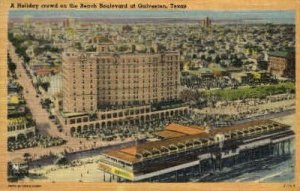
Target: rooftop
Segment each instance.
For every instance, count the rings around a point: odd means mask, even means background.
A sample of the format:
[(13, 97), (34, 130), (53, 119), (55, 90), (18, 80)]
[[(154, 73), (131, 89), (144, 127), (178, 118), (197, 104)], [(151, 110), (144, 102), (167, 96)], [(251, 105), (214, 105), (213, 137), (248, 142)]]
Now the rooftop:
[(155, 134), (165, 139), (170, 138), (179, 137), (189, 135), (193, 135), (201, 133), (204, 131), (204, 128), (200, 127), (199, 128), (195, 127), (189, 127), (173, 123), (166, 126), (166, 127), (164, 131), (161, 131)]
[(214, 144), (216, 143), (214, 140), (214, 136), (218, 134), (222, 134), (229, 139), (233, 139), (237, 136), (256, 133), (260, 134), (264, 132), (273, 130), (279, 128), (289, 128), (289, 126), (276, 122), (269, 120), (261, 120), (257, 121), (253, 121), (228, 127), (215, 129), (208, 132), (200, 129), (175, 124), (171, 124), (167, 126), (165, 130), (156, 134), (160, 136), (165, 138), (159, 141), (149, 142), (135, 146), (119, 150), (109, 151), (103, 154), (109, 157), (113, 158), (129, 163), (135, 163), (152, 157), (158, 154), (162, 155), (167, 152), (171, 150), (176, 150), (178, 151), (182, 148), (190, 149), (200, 145), (203, 146)]
[(288, 56), (292, 53), (289, 51), (272, 51), (274, 52), (269, 52), (269, 56), (281, 57), (285, 58), (290, 57)]
[(8, 96), (8, 104), (19, 104), (20, 101), (19, 96), (18, 94), (12, 94)]

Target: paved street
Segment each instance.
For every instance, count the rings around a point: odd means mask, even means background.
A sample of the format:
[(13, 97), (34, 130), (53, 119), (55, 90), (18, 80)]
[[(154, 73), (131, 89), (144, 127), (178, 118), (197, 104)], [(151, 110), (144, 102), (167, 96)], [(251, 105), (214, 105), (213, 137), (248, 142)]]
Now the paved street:
[(36, 91), (28, 75), (26, 75), (26, 71), (22, 65), (23, 61), (15, 52), (15, 49), (10, 43), (9, 48), (9, 52), (11, 56), (13, 62), (15, 62), (17, 66), (16, 71), (16, 72), (18, 79), (17, 81), (21, 84), (24, 89), (24, 97), (26, 101), (27, 105), (31, 111), (33, 115), (33, 119), (36, 121), (37, 127), (37, 128), (41, 134), (47, 135), (64, 137), (63, 134), (59, 133), (59, 132), (55, 125), (50, 121), (48, 112), (41, 107), (40, 101), (41, 101), (40, 97), (36, 97), (37, 95)]
[[(50, 153), (54, 154), (63, 152), (66, 150), (69, 152), (81, 151), (104, 146), (117, 144), (121, 143), (121, 140), (106, 142), (94, 140), (88, 140), (81, 138), (75, 138), (65, 135), (64, 132), (59, 132), (56, 126), (49, 118), (49, 113), (43, 109), (40, 103), (40, 96), (36, 97), (37, 93), (33, 85), (22, 64), (23, 60), (15, 53), (15, 48), (10, 42), (9, 47), (9, 51), (12, 61), (17, 65), (16, 73), (18, 77), (18, 81), (23, 87), (24, 97), (26, 101), (28, 108), (32, 111), (33, 118), (36, 122), (37, 128), (41, 134), (48, 135), (56, 137), (60, 137), (67, 141), (65, 145), (46, 148), (37, 147), (18, 150), (9, 153), (9, 160), (18, 157), (22, 157), (24, 153), (30, 153), (35, 158), (39, 158), (40, 156), (47, 155)], [(127, 139), (122, 142), (132, 141), (132, 137), (131, 139)]]
[[(43, 109), (40, 103), (41, 98), (36, 96), (37, 94), (35, 89), (33, 85), (22, 64), (23, 60), (15, 53), (15, 48), (9, 43), (9, 52), (13, 62), (17, 65), (16, 73), (18, 77), (18, 82), (23, 86), (24, 90), (24, 97), (28, 106), (32, 113), (37, 125), (37, 128), (41, 134), (48, 135), (56, 137), (60, 137), (66, 140), (67, 142), (65, 145), (46, 148), (37, 147), (18, 150), (9, 153), (9, 160), (18, 157), (22, 157), (24, 153), (31, 153), (34, 159), (37, 159), (45, 155), (49, 155), (50, 153), (57, 154), (65, 151), (71, 152), (75, 152), (93, 149), (94, 148), (104, 147), (108, 145), (113, 145), (132, 141), (134, 138), (129, 138), (123, 141), (119, 140), (107, 142), (100, 141), (94, 140), (89, 140), (77, 138), (70, 137), (65, 135), (64, 132), (59, 132), (56, 126), (49, 118), (49, 113)], [(262, 118), (270, 118), (279, 117), (292, 114), (290, 112), (285, 111), (278, 114), (272, 114), (264, 116)], [(252, 118), (248, 120), (253, 120)]]

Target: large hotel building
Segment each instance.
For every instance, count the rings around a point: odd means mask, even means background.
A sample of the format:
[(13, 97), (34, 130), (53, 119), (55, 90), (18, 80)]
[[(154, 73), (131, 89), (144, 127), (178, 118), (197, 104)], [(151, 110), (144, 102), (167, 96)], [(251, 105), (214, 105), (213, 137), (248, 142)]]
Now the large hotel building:
[[(112, 123), (122, 124), (131, 120), (135, 120), (130, 123), (139, 123), (139, 121), (146, 121), (152, 118), (165, 118), (189, 112), (187, 106), (180, 105), (175, 107), (153, 108), (153, 105), (160, 103), (173, 103), (179, 100), (180, 67), (179, 60), (179, 52), (173, 52), (135, 53), (116, 53), (110, 52), (108, 45), (97, 46), (97, 52), (65, 52), (63, 56), (63, 108), (64, 126), (70, 126), (71, 132), (77, 131), (81, 131), (85, 128), (94, 128), (102, 124), (105, 126)], [(88, 123), (91, 121), (90, 114), (95, 114), (96, 118), (96, 122)], [(76, 126), (81, 124), (84, 126)]]

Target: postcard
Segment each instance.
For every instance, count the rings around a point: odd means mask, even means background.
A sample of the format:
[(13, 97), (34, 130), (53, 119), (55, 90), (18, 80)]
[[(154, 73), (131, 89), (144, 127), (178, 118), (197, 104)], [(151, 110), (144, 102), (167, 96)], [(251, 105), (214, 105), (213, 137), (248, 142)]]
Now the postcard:
[(211, 190), (283, 190), (299, 191), (299, 160), (296, 156), (299, 150), (297, 108), (297, 72), (299, 37), (299, 2), (292, 0), (283, 2), (278, 0), (241, 2), (225, 0), (197, 1), (99, 1), (11, 1), (2, 2), (1, 27), (1, 117), (1, 190)]

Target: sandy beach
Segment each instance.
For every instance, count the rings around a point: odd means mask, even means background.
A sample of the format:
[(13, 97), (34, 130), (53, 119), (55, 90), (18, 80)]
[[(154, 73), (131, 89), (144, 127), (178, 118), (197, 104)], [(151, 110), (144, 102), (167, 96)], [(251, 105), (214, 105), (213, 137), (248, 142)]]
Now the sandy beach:
[[(104, 182), (104, 172), (100, 171), (97, 166), (98, 164), (97, 162), (101, 159), (102, 155), (97, 155), (99, 156), (90, 157), (83, 159), (73, 161), (74, 166), (68, 165), (60, 166), (56, 165), (52, 165), (44, 166), (40, 168), (30, 169), (30, 176), (19, 181), (24, 182)], [(294, 115), (290, 115), (274, 119), (272, 120), (282, 123), (290, 125), (294, 128), (295, 113)], [(108, 174), (106, 174), (106, 182), (116, 182), (118, 179), (110, 179)], [(266, 171), (264, 176), (268, 176)], [(273, 172), (274, 174), (274, 170), (269, 172)], [(265, 180), (268, 181), (268, 179)]]

